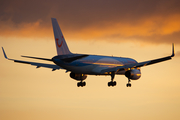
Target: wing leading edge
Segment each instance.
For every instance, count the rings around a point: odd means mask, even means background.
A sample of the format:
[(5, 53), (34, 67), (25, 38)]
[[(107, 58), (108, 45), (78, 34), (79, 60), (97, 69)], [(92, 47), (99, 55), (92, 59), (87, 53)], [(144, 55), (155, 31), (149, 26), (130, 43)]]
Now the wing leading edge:
[[(50, 64), (40, 63), (34, 62), (24, 61), (12, 59), (9, 59), (6, 54), (2, 46), (3, 53), (5, 58), (9, 60), (11, 60), (15, 62), (21, 63), (28, 64), (35, 66), (38, 66), (36, 68), (42, 67), (47, 68), (53, 69), (52, 70), (52, 71), (62, 69), (64, 69), (56, 65)], [(50, 59), (49, 58), (49, 60), (50, 60)]]
[(110, 72), (114, 72), (124, 70), (130, 68), (136, 68), (145, 66), (150, 65), (161, 62), (172, 59), (172, 57), (176, 56), (175, 55), (174, 50), (174, 44), (172, 44), (172, 55), (170, 56), (165, 57), (157, 59), (155, 59), (143, 62), (131, 64), (122, 66), (120, 66), (112, 68), (102, 70), (101, 73)]

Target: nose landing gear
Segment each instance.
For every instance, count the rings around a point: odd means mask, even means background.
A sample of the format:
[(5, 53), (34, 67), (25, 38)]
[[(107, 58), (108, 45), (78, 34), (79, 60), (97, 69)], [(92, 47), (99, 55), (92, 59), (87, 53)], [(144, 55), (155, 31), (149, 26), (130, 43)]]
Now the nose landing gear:
[(129, 79), (128, 78), (128, 83), (126, 85), (127, 87), (131, 87), (131, 82), (130, 84), (131, 80)]

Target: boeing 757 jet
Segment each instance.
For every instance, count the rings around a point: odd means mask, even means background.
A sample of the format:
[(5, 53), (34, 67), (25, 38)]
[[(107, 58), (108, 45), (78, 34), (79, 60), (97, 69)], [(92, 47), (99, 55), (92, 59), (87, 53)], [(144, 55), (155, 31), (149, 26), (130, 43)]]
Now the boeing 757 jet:
[(57, 18), (52, 18), (52, 24), (54, 33), (54, 37), (57, 51), (57, 56), (55, 56), (51, 59), (37, 57), (25, 56), (21, 56), (23, 57), (42, 60), (49, 61), (53, 62), (51, 63), (53, 64), (48, 64), (35, 62), (31, 62), (19, 60), (12, 59), (8, 58), (3, 48), (2, 46), (2, 48), (4, 55), (5, 59), (11, 60), (15, 62), (33, 65), (33, 66), (37, 66), (37, 68), (43, 67), (52, 69), (52, 71), (61, 69), (65, 69), (68, 72), (70, 72), (70, 77), (78, 81), (77, 86), (80, 87), (86, 86), (86, 82), (83, 81), (87, 78), (87, 75), (108, 75), (112, 78), (110, 82), (108, 82), (108, 86), (116, 86), (116, 81), (114, 81), (115, 75), (125, 75), (128, 79), (127, 87), (131, 87), (131, 80), (138, 80), (141, 76), (141, 72), (140, 68), (145, 66), (150, 65), (168, 60), (175, 56), (174, 51), (174, 44), (172, 44), (172, 55), (169, 56), (151, 60), (143, 62), (138, 62), (135, 60), (131, 58), (118, 57), (106, 56), (95, 55), (81, 54), (75, 54), (70, 51), (66, 43), (65, 39), (63, 35), (56, 19)]

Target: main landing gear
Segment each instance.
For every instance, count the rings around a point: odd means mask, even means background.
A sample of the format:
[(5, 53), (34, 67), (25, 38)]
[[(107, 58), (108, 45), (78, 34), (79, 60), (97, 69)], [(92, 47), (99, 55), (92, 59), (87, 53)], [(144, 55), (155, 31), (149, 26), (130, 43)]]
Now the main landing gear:
[(81, 82), (83, 81), (77, 83), (77, 87), (81, 87), (79, 86), (83, 87), (86, 86), (86, 82)]
[(117, 82), (116, 84), (116, 81), (113, 81), (115, 76), (115, 72), (112, 72), (111, 76), (111, 80), (112, 81), (108, 82), (108, 87), (112, 86), (112, 87), (116, 86)]
[(130, 84), (131, 80), (129, 79), (128, 78), (128, 83), (126, 85), (127, 87), (131, 87), (131, 82)]

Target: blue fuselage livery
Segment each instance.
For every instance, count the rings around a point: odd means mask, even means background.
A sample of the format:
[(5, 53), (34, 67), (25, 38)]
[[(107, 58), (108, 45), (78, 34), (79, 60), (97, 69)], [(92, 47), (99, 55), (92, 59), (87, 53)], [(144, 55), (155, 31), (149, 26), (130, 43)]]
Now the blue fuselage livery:
[(111, 76), (111, 81), (107, 83), (109, 87), (112, 86), (112, 87), (117, 85), (116, 81), (114, 81), (115, 75), (125, 75), (128, 79), (127, 87), (131, 87), (131, 80), (137, 80), (141, 77), (141, 73), (140, 69), (141, 67), (169, 60), (175, 55), (174, 52), (174, 44), (172, 44), (172, 55), (169, 56), (151, 60), (143, 62), (138, 62), (135, 60), (130, 58), (120, 57), (94, 55), (82, 54), (77, 54), (71, 53), (66, 42), (58, 23), (56, 19), (52, 17), (52, 23), (54, 34), (55, 43), (57, 51), (57, 56), (55, 56), (51, 59), (35, 57), (27, 56), (21, 56), (23, 57), (36, 59), (50, 61), (54, 63), (55, 64), (48, 64), (36, 62), (23, 61), (21, 60), (9, 59), (6, 54), (3, 48), (2, 48), (4, 55), (5, 58), (9, 60), (13, 60), (15, 62), (33, 65), (37, 68), (43, 67), (52, 69), (52, 71), (61, 69), (65, 69), (67, 71), (65, 72), (70, 72), (70, 77), (78, 81), (77, 86), (80, 87), (86, 86), (86, 82), (83, 81), (87, 78), (87, 75), (107, 75)]
[[(111, 73), (109, 72), (102, 73), (101, 70), (107, 69), (110, 68), (114, 68), (114, 67), (127, 65), (133, 63), (138, 63), (134, 60), (129, 58), (115, 57), (103, 56), (91, 55), (87, 55), (87, 56), (80, 59), (78, 59), (72, 62), (67, 62), (64, 60), (62, 60), (63, 55), (59, 55), (52, 58), (53, 62), (58, 65), (67, 70), (75, 73), (82, 74), (100, 75), (106, 75)], [(119, 71), (115, 74), (123, 74), (125, 73), (125, 69), (124, 71)], [(84, 56), (81, 54), (73, 54), (72, 56)], [(69, 55), (70, 59), (71, 57), (71, 55)]]

